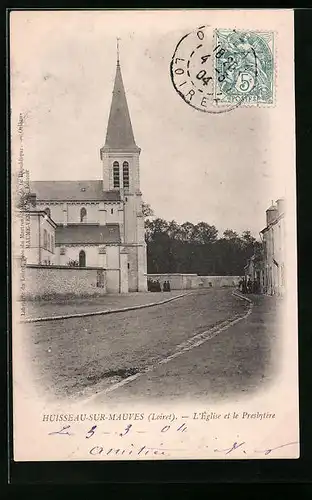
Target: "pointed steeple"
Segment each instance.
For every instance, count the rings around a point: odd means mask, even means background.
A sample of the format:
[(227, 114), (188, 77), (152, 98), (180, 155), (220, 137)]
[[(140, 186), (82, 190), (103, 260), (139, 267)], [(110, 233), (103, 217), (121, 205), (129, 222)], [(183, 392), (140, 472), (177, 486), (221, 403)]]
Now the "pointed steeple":
[(117, 60), (116, 73), (109, 117), (105, 144), (105, 148), (121, 150), (123, 149), (128, 150), (137, 150), (139, 149), (135, 143), (133, 131), (123, 83), (120, 65), (118, 39), (117, 40)]

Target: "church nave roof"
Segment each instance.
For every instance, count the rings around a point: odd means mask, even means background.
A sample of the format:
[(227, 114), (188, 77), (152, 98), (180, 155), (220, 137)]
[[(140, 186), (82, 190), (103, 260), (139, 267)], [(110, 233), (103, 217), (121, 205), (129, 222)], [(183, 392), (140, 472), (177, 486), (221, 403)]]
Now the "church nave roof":
[(103, 184), (101, 180), (83, 180), (81, 181), (32, 181), (30, 184), (30, 188), (31, 192), (35, 193), (37, 197), (37, 200), (54, 201), (84, 201), (88, 200), (95, 201), (120, 201), (120, 191), (116, 190), (110, 191), (103, 191)]
[(120, 229), (118, 224), (110, 224), (102, 226), (98, 226), (85, 224), (80, 224), (70, 225), (64, 226), (58, 226), (55, 231), (55, 242), (57, 245), (76, 244), (94, 244), (117, 243), (121, 243), (120, 234)]

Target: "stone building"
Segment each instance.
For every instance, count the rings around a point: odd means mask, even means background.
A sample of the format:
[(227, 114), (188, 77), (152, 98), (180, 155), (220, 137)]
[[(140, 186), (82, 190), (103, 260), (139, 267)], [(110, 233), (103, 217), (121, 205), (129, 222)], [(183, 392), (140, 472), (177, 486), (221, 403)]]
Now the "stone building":
[(263, 292), (272, 295), (283, 295), (285, 291), (285, 203), (283, 199), (279, 199), (266, 210), (266, 226), (260, 233), (262, 237), (263, 245), (263, 278), (262, 282)]
[[(53, 243), (54, 261), (55, 265), (67, 265), (75, 263), (80, 267), (99, 267), (115, 271), (119, 281), (108, 287), (112, 291), (147, 291), (147, 270), (146, 247), (144, 232), (144, 217), (142, 211), (142, 194), (140, 188), (140, 169), (139, 162), (140, 150), (135, 141), (123, 83), (119, 58), (118, 58), (105, 144), (100, 150), (100, 157), (102, 164), (102, 180), (52, 181), (35, 181), (30, 183), (31, 193), (36, 196), (36, 208), (39, 218), (44, 211), (47, 215), (47, 221), (55, 221), (55, 239)], [(48, 259), (48, 257), (42, 257), (40, 263)]]
[(44, 211), (34, 210), (29, 210), (22, 213), (24, 218), (24, 225), (26, 234), (25, 237), (26, 242), (25, 247), (25, 257), (28, 264), (34, 264), (51, 265), (55, 264), (55, 234), (56, 224)]

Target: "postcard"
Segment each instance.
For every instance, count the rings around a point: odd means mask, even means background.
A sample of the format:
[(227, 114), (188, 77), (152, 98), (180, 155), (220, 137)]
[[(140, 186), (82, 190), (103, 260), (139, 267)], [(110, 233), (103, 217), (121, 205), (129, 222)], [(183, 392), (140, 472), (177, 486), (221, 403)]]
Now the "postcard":
[(21, 461), (239, 459), (292, 459), (300, 456), (298, 389), (298, 368), (294, 60), (294, 23), (292, 10), (205, 10), (14, 10), (10, 13), (9, 38), (12, 216), (12, 372), (14, 461)]

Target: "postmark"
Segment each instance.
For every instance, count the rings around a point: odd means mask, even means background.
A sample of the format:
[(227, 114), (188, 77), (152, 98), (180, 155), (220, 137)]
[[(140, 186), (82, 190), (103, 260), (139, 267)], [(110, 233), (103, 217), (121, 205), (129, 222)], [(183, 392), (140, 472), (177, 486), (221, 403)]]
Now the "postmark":
[(171, 80), (176, 91), (187, 104), (200, 111), (215, 114), (231, 111), (239, 106), (262, 105), (274, 105), (274, 37), (272, 32), (262, 32), (246, 31), (231, 29), (214, 29), (209, 26), (202, 26), (180, 38), (176, 47), (170, 65)]

